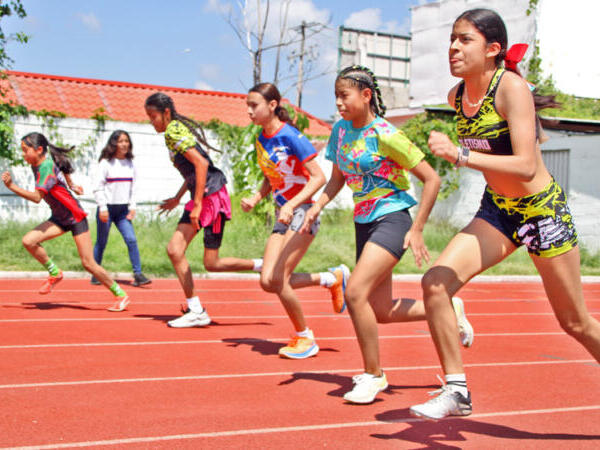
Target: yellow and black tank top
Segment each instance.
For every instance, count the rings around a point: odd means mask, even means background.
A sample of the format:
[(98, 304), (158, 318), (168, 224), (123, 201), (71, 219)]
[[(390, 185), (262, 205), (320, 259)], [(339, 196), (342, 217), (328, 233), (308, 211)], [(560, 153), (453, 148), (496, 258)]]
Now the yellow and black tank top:
[(455, 99), (455, 109), (457, 113), (457, 135), (461, 146), (473, 151), (498, 155), (512, 155), (513, 151), (510, 139), (509, 127), (507, 121), (500, 116), (495, 107), (495, 98), (501, 78), (505, 71), (504, 69), (498, 69), (493, 76), (479, 110), (472, 116), (466, 116), (462, 107), (462, 98), (465, 86), (464, 81), (458, 87)]

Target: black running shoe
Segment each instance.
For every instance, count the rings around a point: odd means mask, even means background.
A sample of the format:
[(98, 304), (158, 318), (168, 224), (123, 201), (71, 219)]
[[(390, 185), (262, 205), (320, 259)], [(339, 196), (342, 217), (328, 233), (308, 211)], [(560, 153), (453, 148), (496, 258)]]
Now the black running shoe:
[(90, 282), (93, 285), (101, 285), (101, 282), (98, 280), (97, 280), (95, 276), (92, 276)]
[(133, 286), (140, 286), (148, 284), (152, 283), (151, 282), (151, 280), (147, 278), (141, 273), (135, 273), (134, 276)]

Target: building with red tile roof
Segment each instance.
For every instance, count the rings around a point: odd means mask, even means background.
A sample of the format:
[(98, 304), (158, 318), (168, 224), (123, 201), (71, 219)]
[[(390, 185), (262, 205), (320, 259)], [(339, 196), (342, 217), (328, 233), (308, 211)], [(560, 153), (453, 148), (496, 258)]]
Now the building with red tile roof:
[[(181, 113), (202, 122), (207, 122), (215, 118), (232, 125), (245, 126), (250, 124), (245, 102), (246, 94), (210, 91), (124, 82), (11, 71), (6, 71), (7, 78), (0, 83), (7, 92), (5, 99), (24, 106), (30, 110), (58, 111), (65, 114), (69, 117), (89, 119), (98, 114), (106, 115), (113, 120), (128, 122), (149, 122), (143, 107), (146, 98), (154, 92), (161, 91), (172, 97), (177, 108)], [(294, 109), (306, 115), (311, 123), (304, 133), (314, 136), (330, 136), (331, 125), (292, 105)]]

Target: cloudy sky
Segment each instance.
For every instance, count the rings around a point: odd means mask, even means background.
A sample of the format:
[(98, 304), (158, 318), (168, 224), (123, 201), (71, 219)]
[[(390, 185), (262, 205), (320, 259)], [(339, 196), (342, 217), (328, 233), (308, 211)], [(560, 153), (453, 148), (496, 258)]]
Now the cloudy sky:
[[(252, 86), (252, 65), (248, 54), (228, 21), (241, 23), (243, 18), (238, 5), (245, 0), (174, 0), (167, 2), (160, 0), (24, 0), (27, 15), (26, 19), (8, 18), (1, 23), (6, 33), (22, 31), (30, 36), (30, 42), (24, 45), (10, 44), (7, 50), (14, 61), (13, 70), (57, 75), (111, 80), (232, 92), (246, 92)], [(302, 22), (327, 25), (322, 32), (306, 42), (316, 60), (312, 72), (327, 74), (305, 84), (302, 107), (319, 117), (328, 118), (334, 112), (333, 81), (337, 65), (338, 26), (344, 25), (349, 27), (402, 34), (410, 32), (410, 7), (424, 3), (428, 0), (381, 0), (375, 3), (352, 0), (291, 0), (287, 22), (291, 30)], [(297, 75), (297, 65), (290, 66), (290, 51), (281, 55), (280, 88), (291, 101), (296, 101), (296, 92), (291, 86)], [(266, 33), (266, 44), (272, 43), (278, 38), (281, 7), (287, 0), (271, 0), (269, 26)], [(263, 81), (273, 81), (275, 51), (271, 50), (264, 55)], [(256, 22), (255, 7), (257, 0), (247, 0), (253, 11), (245, 16), (250, 25)], [(288, 49), (298, 51), (298, 43)], [(290, 31), (289, 39), (298, 34)]]

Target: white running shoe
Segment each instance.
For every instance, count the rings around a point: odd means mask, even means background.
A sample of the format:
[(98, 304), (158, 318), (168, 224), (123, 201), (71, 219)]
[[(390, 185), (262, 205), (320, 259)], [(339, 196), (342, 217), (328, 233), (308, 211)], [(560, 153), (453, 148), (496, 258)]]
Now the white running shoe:
[(185, 313), (180, 317), (172, 320), (167, 323), (169, 327), (177, 328), (200, 327), (205, 326), (211, 323), (211, 319), (204, 308), (201, 313), (197, 313), (192, 311), (191, 310)]
[(379, 392), (383, 391), (389, 386), (385, 375), (382, 371), (382, 375), (378, 377), (368, 373), (364, 373), (354, 376), (353, 379), (354, 386), (352, 390), (346, 393), (343, 398), (347, 401), (352, 403), (365, 404), (372, 403)]
[(452, 304), (457, 320), (458, 325), (461, 344), (465, 347), (469, 347), (472, 345), (474, 338), (474, 330), (472, 326), (468, 320), (466, 316), (464, 307), (464, 303), (462, 299), (458, 297), (452, 297)]
[(429, 420), (438, 420), (448, 416), (469, 416), (472, 412), (472, 406), (470, 392), (466, 397), (459, 392), (453, 390), (451, 386), (447, 384), (443, 384), (441, 388), (435, 391), (430, 392), (429, 395), (440, 394), (425, 403), (413, 406), (410, 409), (411, 416), (422, 417)]

